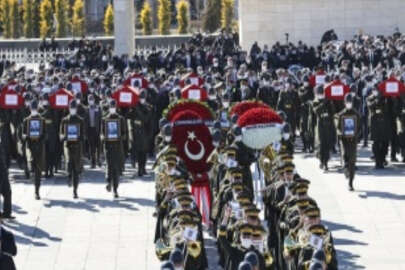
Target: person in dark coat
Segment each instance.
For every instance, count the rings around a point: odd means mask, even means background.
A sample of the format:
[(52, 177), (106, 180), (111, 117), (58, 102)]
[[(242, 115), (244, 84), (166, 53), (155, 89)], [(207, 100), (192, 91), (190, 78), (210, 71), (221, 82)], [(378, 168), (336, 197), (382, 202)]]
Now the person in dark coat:
[(141, 92), (140, 97), (140, 102), (129, 113), (127, 122), (128, 122), (129, 141), (138, 164), (138, 176), (142, 176), (146, 174), (146, 168), (145, 170), (148, 148), (149, 148), (147, 135), (148, 137), (147, 125), (150, 120), (151, 114), (151, 106), (146, 103), (146, 93)]
[(4, 156), (3, 144), (0, 139), (0, 193), (3, 197), (2, 204), (3, 202), (3, 211), (4, 212), (0, 213), (0, 217), (11, 219), (15, 218), (11, 215), (12, 211), (12, 192), (9, 180), (8, 173), (8, 168), (7, 168)]
[(297, 93), (293, 88), (292, 82), (291, 81), (285, 84), (285, 90), (283, 91), (279, 94), (279, 98), (277, 104), (277, 110), (281, 110), (285, 112), (287, 116), (287, 117), (286, 121), (290, 124), (292, 137), (295, 138), (295, 134), (297, 123), (297, 115), (299, 108), (299, 97)]
[(328, 162), (330, 158), (330, 153), (333, 147), (333, 141), (335, 129), (333, 118), (335, 113), (335, 109), (332, 102), (326, 99), (324, 95), (324, 90), (322, 85), (316, 88), (316, 92), (317, 96), (315, 100), (312, 104), (312, 109), (316, 116), (315, 137), (316, 143), (316, 147), (318, 151), (317, 155), (320, 160), (320, 168), (326, 171), (328, 170)]
[(355, 172), (355, 168), (357, 153), (357, 143), (359, 138), (360, 132), (360, 115), (353, 107), (354, 95), (350, 93), (346, 95), (345, 100), (345, 108), (341, 112), (337, 114), (336, 119), (337, 123), (336, 123), (340, 146), (344, 168), (344, 172), (345, 176), (349, 181), (349, 190), (352, 191), (354, 190), (353, 185), (354, 176)]
[(121, 171), (121, 162), (119, 162), (123, 157), (123, 148), (122, 144), (125, 139), (127, 133), (126, 128), (126, 123), (123, 117), (116, 112), (116, 101), (111, 99), (109, 113), (103, 118), (101, 126), (101, 138), (104, 145), (105, 152), (107, 165), (106, 175), (107, 183), (106, 191), (110, 192), (113, 187), (114, 198), (118, 198), (118, 192), (119, 178)]
[(45, 126), (45, 121), (43, 117), (38, 113), (38, 102), (35, 100), (31, 102), (31, 115), (24, 119), (22, 126), (22, 137), (26, 144), (27, 160), (30, 170), (34, 172), (35, 196), (36, 200), (40, 200), (39, 189), (40, 191), (41, 177), (42, 171), (44, 170), (45, 164), (45, 143), (46, 139)]
[(14, 263), (13, 257), (17, 255), (17, 249), (14, 237), (14, 235), (10, 232), (5, 229), (1, 226), (2, 220), (1, 216), (0, 219), (0, 269), (3, 270), (15, 270), (16, 268), (15, 264)]

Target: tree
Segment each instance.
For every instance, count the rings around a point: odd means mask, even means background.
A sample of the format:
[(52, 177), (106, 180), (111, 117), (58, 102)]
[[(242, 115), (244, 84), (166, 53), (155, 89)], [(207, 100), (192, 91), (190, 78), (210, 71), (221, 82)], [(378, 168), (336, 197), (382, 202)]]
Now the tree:
[(19, 8), (19, 4), (18, 0), (10, 0), (10, 10), (11, 28), (11, 36), (14, 38), (19, 38), (20, 36), (20, 19)]
[(106, 9), (103, 23), (104, 27), (105, 34), (108, 35), (112, 35), (114, 30), (114, 15), (113, 8), (111, 4), (109, 4)]
[(32, 24), (33, 37), (39, 37), (40, 35), (40, 17), (41, 19), (40, 12), (40, 0), (31, 0), (33, 1), (32, 12), (33, 21)]
[(188, 29), (189, 19), (188, 9), (189, 10), (188, 2), (184, 0), (180, 0), (177, 5), (177, 13), (178, 29), (178, 33), (181, 34), (186, 34)]
[(23, 0), (23, 31), (24, 35), (26, 38), (30, 38), (34, 37), (33, 28), (34, 23), (33, 18), (33, 1), (31, 0)]
[(221, 27), (221, 0), (208, 0), (208, 2), (204, 13), (203, 20), (203, 30), (210, 33), (214, 32)]
[(140, 20), (142, 27), (142, 31), (144, 35), (151, 35), (152, 33), (152, 22), (151, 11), (151, 7), (149, 3), (145, 1), (145, 2), (141, 11), (140, 16)]
[(68, 4), (67, 0), (55, 0), (55, 7), (56, 27), (56, 36), (59, 37), (66, 37), (66, 36), (68, 32), (68, 8), (69, 4)]
[(170, 34), (171, 13), (171, 1), (169, 0), (159, 0), (158, 17), (159, 24), (158, 29), (159, 27), (159, 33), (163, 35), (167, 35)]
[(85, 24), (84, 9), (84, 5), (82, 0), (75, 0), (72, 12), (73, 12), (72, 19), (72, 32), (73, 36), (83, 36), (85, 33)]
[(41, 4), (40, 5), (40, 36), (43, 38), (50, 36), (52, 28), (53, 22), (53, 11), (51, 2), (48, 0), (42, 0)]
[(227, 31), (231, 31), (233, 18), (234, 6), (234, 0), (222, 0), (221, 19), (221, 27)]
[(3, 31), (3, 34), (4, 38), (10, 38), (12, 37), (11, 30), (10, 10), (10, 4), (9, 0), (1, 0), (1, 19)]

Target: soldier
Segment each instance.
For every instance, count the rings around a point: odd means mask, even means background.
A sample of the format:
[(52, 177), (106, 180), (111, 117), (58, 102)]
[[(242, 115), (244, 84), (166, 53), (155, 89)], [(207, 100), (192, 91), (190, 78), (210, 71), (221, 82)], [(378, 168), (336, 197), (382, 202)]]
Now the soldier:
[(56, 111), (49, 106), (49, 97), (47, 93), (44, 93), (41, 97), (41, 106), (39, 111), (41, 115), (45, 121), (45, 135), (46, 133), (45, 148), (46, 159), (45, 170), (45, 178), (53, 177), (54, 173), (54, 169), (56, 168), (57, 164), (57, 157), (55, 149), (57, 149), (58, 141), (58, 116)]
[(81, 161), (83, 153), (82, 152), (82, 146), (85, 140), (86, 135), (85, 132), (85, 127), (83, 119), (77, 114), (78, 105), (76, 100), (72, 100), (69, 105), (69, 114), (62, 120), (59, 134), (60, 138), (64, 143), (64, 154), (66, 161), (66, 166), (68, 173), (68, 182), (69, 188), (73, 184), (73, 196), (76, 200), (78, 198), (77, 191), (79, 183), (79, 175), (82, 169), (82, 165)]
[(349, 190), (352, 191), (354, 190), (353, 186), (353, 182), (355, 171), (355, 167), (357, 152), (357, 143), (359, 138), (360, 128), (360, 116), (357, 111), (353, 107), (354, 96), (351, 92), (345, 96), (345, 108), (341, 112), (336, 115), (337, 124), (336, 122), (339, 139), (342, 159), (344, 166), (344, 172), (345, 176), (349, 181)]
[(40, 199), (39, 191), (40, 189), (41, 175), (45, 165), (45, 142), (46, 138), (45, 127), (45, 121), (43, 117), (38, 113), (38, 102), (35, 100), (31, 102), (31, 115), (24, 119), (22, 126), (22, 136), (25, 141), (26, 145), (26, 153), (28, 165), (29, 169), (34, 172), (35, 196), (36, 200)]
[(258, 89), (256, 98), (261, 101), (273, 108), (276, 108), (278, 98), (278, 94), (275, 90), (271, 85), (270, 78), (271, 80), (270, 74), (267, 72), (262, 75), (262, 79), (260, 87)]
[(320, 168), (328, 172), (328, 162), (330, 158), (330, 151), (333, 149), (334, 133), (335, 128), (333, 118), (335, 113), (335, 109), (332, 102), (326, 99), (325, 99), (323, 86), (321, 85), (316, 87), (316, 98), (312, 105), (312, 109), (316, 116), (315, 137), (317, 145), (318, 151), (317, 155), (320, 160)]
[(0, 139), (0, 193), (3, 197), (3, 212), (0, 212), (0, 218), (13, 219), (15, 218), (11, 215), (12, 209), (12, 192), (9, 180), (8, 169), (6, 166), (6, 164), (4, 156), (4, 150), (2, 141)]
[(405, 94), (402, 94), (400, 98), (400, 102), (398, 108), (397, 114), (398, 130), (398, 135), (399, 145), (401, 150), (402, 162), (405, 162)]
[(10, 232), (3, 228), (2, 223), (2, 217), (0, 217), (0, 269), (5, 270), (15, 270), (16, 268), (13, 259), (13, 257), (17, 255), (17, 249), (14, 237), (14, 235)]
[(95, 168), (96, 164), (101, 168), (100, 153), (101, 155), (100, 138), (100, 127), (102, 114), (101, 116), (101, 110), (100, 106), (96, 104), (95, 96), (89, 93), (88, 98), (89, 107), (88, 105), (87, 127), (86, 125), (87, 130), (89, 147), (89, 151), (91, 166), (91, 168)]
[(277, 104), (277, 110), (281, 110), (285, 112), (287, 117), (286, 121), (290, 124), (292, 137), (294, 141), (295, 137), (295, 133), (297, 124), (297, 113), (299, 109), (299, 98), (297, 92), (293, 90), (293, 87), (292, 82), (288, 81), (285, 85), (285, 90), (280, 93), (279, 96)]
[(308, 82), (304, 82), (304, 86), (299, 89), (299, 97), (300, 101), (299, 114), (300, 116), (298, 125), (303, 144), (303, 152), (311, 152), (313, 145), (313, 138), (311, 133), (309, 129), (310, 128), (309, 123), (310, 105), (313, 99), (313, 91), (310, 90), (308, 86), (307, 87)]
[(383, 169), (386, 163), (385, 157), (386, 157), (388, 150), (388, 145), (391, 138), (392, 129), (391, 125), (391, 121), (389, 113), (389, 107), (388, 98), (384, 98), (381, 94), (377, 89), (373, 89), (372, 94), (367, 98), (367, 102), (369, 110), (370, 118), (370, 131), (371, 139), (373, 142), (372, 150), (375, 158), (375, 169)]
[(106, 188), (109, 193), (113, 186), (114, 198), (118, 198), (118, 193), (117, 191), (119, 183), (119, 178), (121, 171), (121, 162), (118, 162), (124, 157), (123, 150), (123, 141), (125, 141), (127, 132), (126, 131), (126, 123), (123, 117), (119, 115), (116, 111), (116, 101), (111, 99), (109, 113), (103, 119), (101, 125), (101, 139), (104, 145), (104, 150), (107, 164), (106, 173), (107, 184)]
[(148, 132), (146, 129), (147, 124), (150, 119), (150, 114), (151, 110), (150, 105), (146, 103), (146, 94), (143, 90), (140, 95), (140, 101), (129, 113), (128, 119), (129, 139), (132, 149), (134, 155), (138, 163), (138, 176), (142, 176), (146, 174), (146, 168), (145, 170), (147, 156), (148, 146)]

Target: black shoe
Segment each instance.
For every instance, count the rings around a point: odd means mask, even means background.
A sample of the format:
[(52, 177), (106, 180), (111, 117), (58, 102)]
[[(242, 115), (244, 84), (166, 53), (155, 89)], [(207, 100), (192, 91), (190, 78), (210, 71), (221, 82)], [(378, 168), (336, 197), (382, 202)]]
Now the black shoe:
[(30, 179), (30, 173), (28, 169), (27, 169), (23, 172), (25, 173), (25, 177), (26, 179)]
[(68, 178), (68, 187), (71, 187), (72, 185), (72, 181), (69, 175)]
[(320, 169), (323, 169), (324, 167), (325, 166), (321, 163), (319, 166)]
[(94, 165), (93, 163), (91, 166), (91, 169), (95, 169), (96, 167), (95, 163)]
[(388, 164), (389, 163), (385, 160), (384, 159), (383, 166), (387, 166)]
[(109, 184), (106, 186), (106, 190), (109, 192), (111, 192), (111, 185)]
[(41, 199), (39, 193), (36, 193), (35, 195), (35, 199), (38, 200), (40, 200)]
[(324, 165), (324, 171), (328, 171), (328, 166), (326, 162)]
[(353, 186), (350, 186), (349, 184), (348, 190), (350, 191), (354, 191), (354, 190)]
[(48, 170), (45, 174), (45, 178), (49, 178), (49, 175)]
[(78, 199), (78, 196), (76, 190), (73, 195), (74, 200), (75, 199)]
[(0, 217), (4, 219), (7, 219), (12, 220), (17, 219), (15, 217), (10, 214), (5, 214), (0, 212)]
[(114, 193), (114, 198), (119, 198), (119, 196), (116, 190)]

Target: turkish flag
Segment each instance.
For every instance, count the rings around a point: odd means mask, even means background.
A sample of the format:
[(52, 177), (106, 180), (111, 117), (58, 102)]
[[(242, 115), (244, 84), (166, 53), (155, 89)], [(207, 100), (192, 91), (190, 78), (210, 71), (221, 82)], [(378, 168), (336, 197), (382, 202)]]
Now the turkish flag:
[(86, 94), (88, 90), (88, 85), (85, 81), (81, 80), (77, 77), (74, 77), (70, 82), (72, 86), (72, 91), (75, 95), (77, 92), (81, 92), (82, 94)]
[(321, 84), (324, 84), (325, 80), (326, 74), (322, 69), (315, 74), (311, 76), (310, 75), (309, 81), (309, 85), (312, 87), (314, 87)]
[(4, 88), (0, 95), (0, 107), (4, 109), (18, 109), (24, 106), (24, 99), (21, 94), (10, 88), (6, 88), (5, 90)]
[(378, 86), (379, 91), (381, 92), (384, 97), (397, 97), (401, 95), (401, 94), (405, 94), (405, 87), (403, 83), (398, 80), (394, 77), (391, 77), (386, 80), (380, 83)]
[(204, 85), (204, 80), (195, 73), (194, 72), (190, 72), (182, 77), (179, 83), (181, 87), (185, 87), (187, 79), (189, 79), (191, 84), (194, 85), (200, 86), (200, 87)]
[(330, 100), (344, 100), (345, 95), (350, 92), (350, 87), (344, 84), (339, 80), (336, 80), (326, 86), (325, 91), (325, 97)]
[(49, 96), (49, 101), (51, 108), (56, 109), (67, 109), (69, 106), (70, 101), (74, 98), (73, 94), (69, 91), (63, 88), (61, 88)]
[(188, 99), (200, 101), (206, 101), (208, 97), (207, 93), (205, 89), (196, 85), (192, 84), (185, 87), (181, 90), (181, 95), (183, 99)]
[(128, 86), (135, 87), (135, 82), (138, 81), (139, 83), (139, 88), (148, 88), (148, 81), (142, 76), (138, 74), (133, 74), (133, 75), (129, 77), (129, 78), (125, 80), (123, 84), (124, 86)]
[(121, 87), (112, 94), (112, 98), (116, 100), (118, 107), (122, 108), (135, 107), (139, 100), (139, 95), (137, 91), (132, 87), (128, 85)]

